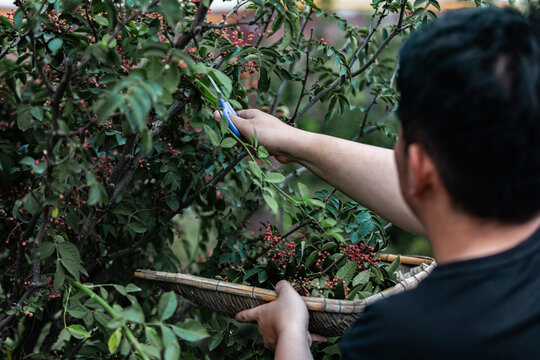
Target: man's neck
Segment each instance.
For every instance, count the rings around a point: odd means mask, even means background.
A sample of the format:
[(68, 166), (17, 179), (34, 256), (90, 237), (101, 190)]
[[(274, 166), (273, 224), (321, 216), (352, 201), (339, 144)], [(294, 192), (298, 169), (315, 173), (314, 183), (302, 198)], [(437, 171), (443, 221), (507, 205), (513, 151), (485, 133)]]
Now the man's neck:
[(438, 263), (444, 263), (488, 256), (505, 251), (517, 245), (534, 233), (540, 226), (540, 215), (523, 224), (510, 224), (497, 221), (474, 218), (457, 212), (447, 213), (442, 217), (428, 216), (425, 223), (428, 236), (432, 245), (435, 257)]

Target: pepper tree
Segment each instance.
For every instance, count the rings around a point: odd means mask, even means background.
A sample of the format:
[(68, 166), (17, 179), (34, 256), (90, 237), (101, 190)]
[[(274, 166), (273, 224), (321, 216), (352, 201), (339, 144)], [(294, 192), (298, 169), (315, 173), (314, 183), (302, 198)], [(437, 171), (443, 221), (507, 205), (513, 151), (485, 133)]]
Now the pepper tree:
[[(211, 0), (191, 1), (169, 0), (16, 0), (16, 10), (0, 20), (0, 185), (0, 227), (5, 245), (0, 252), (0, 348), (8, 357), (39, 356), (43, 358), (69, 357), (200, 358), (206, 355), (251, 358), (266, 355), (261, 345), (252, 345), (251, 340), (232, 322), (183, 302), (172, 293), (143, 282), (134, 282), (132, 275), (135, 268), (195, 272), (205, 269), (207, 276), (224, 275), (223, 270), (239, 266), (253, 255), (245, 245), (258, 236), (246, 230), (253, 215), (266, 207), (276, 215), (272, 230), (283, 238), (292, 236), (295, 249), (329, 245), (324, 251), (369, 246), (372, 252), (380, 251), (386, 244), (384, 221), (358, 204), (345, 201), (332, 192), (311, 193), (304, 184), (293, 181), (301, 170), (277, 167), (257, 141), (238, 142), (224, 122), (214, 122), (212, 112), (217, 106), (217, 95), (207, 79), (211, 75), (235, 108), (261, 107), (292, 125), (316, 106), (326, 112), (320, 121), (334, 121), (363, 102), (361, 126), (354, 140), (377, 130), (393, 138), (394, 134), (385, 124), (395, 109), (399, 97), (395, 89), (396, 61), (391, 45), (434, 16), (439, 6), (436, 0), (373, 0), (367, 27), (357, 27), (310, 1), (266, 0), (240, 1), (217, 21), (209, 19)], [(188, 211), (199, 216), (200, 234), (190, 259), (214, 253), (205, 265), (181, 263), (170, 245), (185, 234), (181, 217)], [(323, 21), (333, 24), (341, 36), (335, 44), (328, 43), (314, 23)], [(335, 347), (330, 346), (316, 356), (335, 356)], [(245, 280), (246, 270), (237, 270), (236, 279)], [(381, 118), (372, 117), (374, 107), (380, 108)], [(218, 233), (218, 244), (214, 250), (211, 240)], [(292, 88), (295, 98), (282, 96)]]

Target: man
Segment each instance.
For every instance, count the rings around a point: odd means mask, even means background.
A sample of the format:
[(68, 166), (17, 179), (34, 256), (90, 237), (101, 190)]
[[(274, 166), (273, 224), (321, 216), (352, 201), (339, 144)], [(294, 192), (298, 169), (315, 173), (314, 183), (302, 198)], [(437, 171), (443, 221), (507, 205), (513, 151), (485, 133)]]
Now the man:
[[(449, 12), (413, 34), (400, 51), (398, 85), (401, 95), (398, 113), (402, 128), (395, 152), (291, 128), (275, 118), (256, 110), (241, 111), (233, 120), (243, 135), (253, 135), (255, 128), (259, 140), (280, 162), (297, 161), (354, 199), (403, 228), (429, 237), (439, 267), (415, 289), (378, 302), (369, 307), (343, 338), (341, 345), (344, 358), (392, 358), (477, 359), (540, 358), (540, 42), (534, 26), (518, 12), (510, 9), (482, 8)], [(277, 283), (278, 301), (236, 314), (239, 321), (257, 321), (266, 346), (275, 350), (276, 359), (309, 359), (312, 335), (307, 332), (308, 314), (304, 303), (287, 282)]]

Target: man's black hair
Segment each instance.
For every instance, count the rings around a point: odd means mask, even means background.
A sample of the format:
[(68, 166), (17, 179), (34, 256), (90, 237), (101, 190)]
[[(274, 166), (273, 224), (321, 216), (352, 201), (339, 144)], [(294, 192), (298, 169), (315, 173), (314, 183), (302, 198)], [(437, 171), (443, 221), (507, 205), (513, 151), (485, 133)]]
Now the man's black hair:
[(422, 144), (434, 160), (443, 182), (454, 202), (458, 207), (475, 216), (515, 223), (525, 222), (540, 213), (540, 40), (535, 26), (518, 11), (508, 8), (479, 8), (449, 11), (436, 20), (425, 25), (407, 40), (400, 51), (398, 82), (401, 98), (398, 112), (405, 142)]

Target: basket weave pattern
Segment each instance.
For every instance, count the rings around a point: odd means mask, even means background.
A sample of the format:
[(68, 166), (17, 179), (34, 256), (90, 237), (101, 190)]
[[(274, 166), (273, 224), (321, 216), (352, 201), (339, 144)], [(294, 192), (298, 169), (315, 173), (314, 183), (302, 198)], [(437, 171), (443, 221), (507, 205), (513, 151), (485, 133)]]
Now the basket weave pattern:
[[(149, 270), (137, 270), (134, 275), (139, 278), (174, 284), (175, 289), (178, 294), (197, 305), (202, 306), (222, 315), (233, 318), (239, 311), (258, 306), (276, 299), (276, 293), (271, 290), (200, 277), (187, 274), (165, 272)], [(428, 257), (406, 256), (401, 256), (400, 271), (406, 273), (405, 278), (394, 286), (362, 300), (343, 300), (314, 297), (302, 297), (310, 313), (309, 330), (314, 333), (329, 337), (342, 335), (360, 315), (366, 306), (384, 298), (414, 288), (435, 268), (436, 264), (434, 260)], [(385, 254), (380, 256), (382, 261), (391, 262), (398, 256)]]

